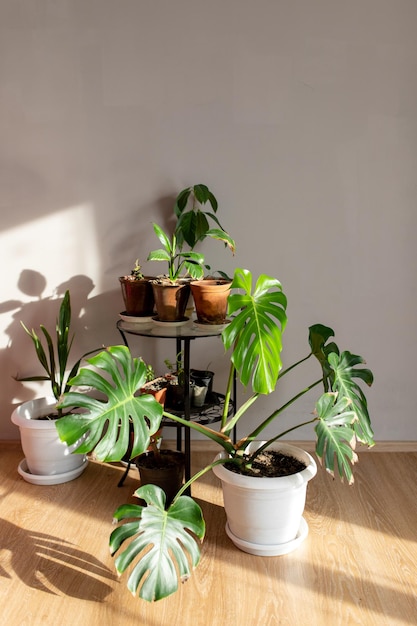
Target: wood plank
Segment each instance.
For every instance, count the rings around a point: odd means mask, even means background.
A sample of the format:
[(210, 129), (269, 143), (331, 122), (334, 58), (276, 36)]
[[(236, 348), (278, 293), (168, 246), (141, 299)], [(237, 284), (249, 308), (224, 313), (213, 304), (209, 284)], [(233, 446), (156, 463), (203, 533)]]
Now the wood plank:
[[(118, 505), (132, 499), (132, 494), (139, 484), (137, 470), (131, 470), (123, 488), (118, 488), (117, 483), (124, 470), (121, 465), (90, 462), (85, 472), (76, 481), (54, 486), (35, 486), (25, 482), (15, 470), (22, 456), (19, 447), (0, 446), (1, 496), (0, 555), (2, 623), (36, 626), (57, 624), (161, 626), (176, 623), (195, 626), (233, 622), (248, 626), (284, 624), (328, 624), (376, 626), (409, 626), (417, 621), (417, 452), (361, 454), (354, 486), (340, 485), (322, 470), (309, 485), (305, 515), (310, 535), (297, 551), (283, 557), (256, 557), (237, 550), (224, 533), (225, 517), (219, 484), (211, 472), (194, 487), (193, 495), (198, 498), (207, 520), (207, 535), (203, 545), (201, 565), (177, 594), (156, 604), (149, 604), (132, 597), (126, 588), (126, 576), (118, 580), (107, 548), (113, 512)], [(193, 470), (202, 467), (212, 459), (212, 452), (196, 451), (192, 457)]]

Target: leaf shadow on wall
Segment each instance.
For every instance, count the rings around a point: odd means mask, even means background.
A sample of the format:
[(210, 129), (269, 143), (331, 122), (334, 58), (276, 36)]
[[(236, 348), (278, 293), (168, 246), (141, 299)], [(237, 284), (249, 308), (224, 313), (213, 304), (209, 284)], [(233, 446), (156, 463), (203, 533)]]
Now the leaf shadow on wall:
[(45, 373), (38, 360), (31, 340), (24, 331), (21, 325), (21, 320), (30, 329), (34, 328), (37, 335), (43, 338), (40, 328), (41, 324), (46, 327), (53, 339), (60, 306), (66, 290), (70, 290), (72, 315), (71, 334), (75, 337), (69, 361), (69, 370), (81, 355), (89, 351), (103, 347), (100, 329), (108, 327), (112, 311), (118, 311), (117, 304), (121, 297), (119, 289), (90, 297), (95, 285), (90, 277), (83, 275), (75, 275), (52, 289), (47, 288), (47, 279), (40, 273), (31, 269), (24, 269), (20, 274), (17, 285), (22, 295), (21, 300), (11, 300), (0, 303), (0, 314), (11, 316), (11, 322), (5, 327), (4, 332), (8, 338), (7, 346), (0, 351), (0, 370), (3, 380), (7, 382), (3, 387), (2, 408), (9, 416), (17, 404), (38, 397), (38, 393), (28, 385), (14, 379), (20, 376), (37, 376)]

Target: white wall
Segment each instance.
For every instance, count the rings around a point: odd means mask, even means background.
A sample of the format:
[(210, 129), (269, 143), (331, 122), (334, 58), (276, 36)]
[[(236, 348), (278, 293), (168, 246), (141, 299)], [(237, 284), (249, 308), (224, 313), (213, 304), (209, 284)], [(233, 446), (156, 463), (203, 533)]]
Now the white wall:
[[(215, 245), (205, 247), (210, 262), (232, 272), (234, 265), (278, 276), (289, 298), (289, 318), (284, 355), (286, 363), (307, 352), (307, 326), (318, 321), (334, 327), (341, 346), (365, 356), (376, 377), (368, 398), (377, 439), (417, 439), (413, 397), (416, 299), (415, 268), (417, 133), (416, 33), (417, 3), (410, 0), (187, 0), (2, 0), (0, 7), (0, 233), (1, 276), (0, 327), (0, 438), (19, 437), (9, 418), (12, 407), (37, 391), (12, 380), (13, 374), (30, 375), (37, 371), (31, 345), (18, 324), (53, 323), (58, 304), (54, 299), (70, 285), (76, 318), (77, 351), (120, 341), (115, 325), (122, 303), (117, 277), (129, 271), (137, 256), (143, 261), (157, 243), (150, 226), (153, 220), (167, 224), (176, 192), (199, 181), (208, 184), (219, 199), (221, 220), (237, 241), (238, 249), (234, 260)], [(195, 349), (195, 365), (212, 364), (221, 380), (225, 369), (219, 340)], [(140, 345), (138, 351), (158, 364), (172, 352), (169, 347)], [(311, 380), (309, 368), (294, 387), (286, 385), (281, 397)], [(259, 407), (271, 411), (276, 403), (269, 397)], [(314, 395), (302, 406), (308, 416), (314, 401)], [(297, 434), (302, 439), (313, 436), (310, 431)]]

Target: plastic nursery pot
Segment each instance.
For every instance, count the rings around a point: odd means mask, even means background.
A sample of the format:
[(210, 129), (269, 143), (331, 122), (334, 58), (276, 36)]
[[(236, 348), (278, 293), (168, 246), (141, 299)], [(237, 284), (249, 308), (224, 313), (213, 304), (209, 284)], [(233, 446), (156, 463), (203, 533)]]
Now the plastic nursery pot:
[(207, 387), (207, 393), (210, 395), (212, 392), (213, 384), (214, 372), (209, 370), (200, 370), (192, 368), (190, 371), (190, 379), (195, 385), (200, 387), (203, 386)]
[(185, 456), (183, 452), (172, 450), (160, 450), (156, 456), (154, 452), (149, 451), (138, 457), (135, 462), (139, 472), (141, 485), (152, 484), (159, 486), (164, 490), (167, 498), (167, 504), (171, 503), (174, 497), (183, 484), (185, 463)]
[(194, 300), (197, 319), (198, 323), (202, 324), (217, 325), (224, 323), (226, 319), (227, 311), (227, 302), (231, 286), (231, 281), (223, 279), (206, 279), (198, 281), (192, 281), (190, 284), (192, 293)]
[(151, 280), (154, 278), (150, 277), (145, 277), (142, 279), (138, 280), (131, 276), (121, 276), (119, 278), (126, 314), (132, 316), (145, 317), (152, 316), (154, 311), (154, 297)]

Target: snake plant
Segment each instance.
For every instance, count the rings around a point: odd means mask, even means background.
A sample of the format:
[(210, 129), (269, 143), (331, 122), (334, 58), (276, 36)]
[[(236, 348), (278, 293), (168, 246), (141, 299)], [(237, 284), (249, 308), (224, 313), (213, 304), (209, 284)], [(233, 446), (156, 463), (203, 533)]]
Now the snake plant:
[[(145, 451), (150, 435), (158, 429), (162, 416), (195, 430), (214, 441), (227, 452), (228, 460), (238, 464), (252, 462), (242, 454), (249, 442), (259, 438), (266, 427), (277, 426), (276, 431), (265, 446), (299, 427), (309, 424), (314, 427), (317, 439), (316, 453), (327, 471), (351, 483), (353, 479), (352, 466), (357, 459), (355, 445), (357, 440), (371, 447), (374, 442), (366, 398), (360, 384), (372, 385), (373, 373), (363, 366), (363, 358), (348, 351), (341, 351), (332, 339), (334, 333), (331, 328), (317, 323), (309, 328), (309, 349), (307, 355), (283, 370), (281, 356), (283, 335), (287, 320), (287, 299), (278, 280), (262, 274), (254, 284), (249, 270), (236, 269), (228, 302), (228, 315), (232, 320), (222, 332), (222, 340), (230, 355), (230, 371), (225, 397), (224, 413), (218, 430), (191, 422), (161, 409), (156, 401), (149, 396), (135, 397), (136, 393), (145, 380), (146, 367), (140, 360), (133, 358), (126, 346), (115, 346), (89, 360), (90, 367), (83, 368), (72, 381), (72, 385), (86, 385), (105, 394), (108, 398), (100, 404), (85, 394), (72, 392), (64, 394), (61, 406), (80, 405), (88, 412), (83, 415), (67, 416), (56, 422), (60, 438), (71, 445), (85, 433), (90, 433), (79, 452), (93, 450), (100, 460), (114, 460), (121, 457), (126, 447), (129, 422), (133, 423), (135, 438), (133, 456)], [(110, 535), (110, 551), (116, 556), (115, 567), (120, 574), (131, 568), (127, 585), (131, 592), (148, 601), (159, 600), (176, 591), (179, 582), (187, 579), (200, 560), (200, 545), (205, 533), (205, 525), (200, 506), (184, 493), (189, 485), (218, 463), (224, 463), (227, 459), (219, 459), (195, 474), (181, 489), (170, 506), (166, 506), (165, 494), (158, 486), (150, 485), (140, 487), (135, 494), (148, 506), (122, 505), (115, 513), (115, 520), (120, 523)], [(276, 390), (278, 382), (312, 356), (318, 361), (319, 375), (291, 399), (278, 406), (235, 443), (231, 439), (232, 430), (246, 412), (259, 398)], [(324, 387), (315, 404), (315, 413), (291, 427), (283, 430), (279, 427), (279, 417), (285, 409), (309, 391), (318, 386)], [(253, 389), (250, 397), (228, 418), (228, 410), (235, 371), (245, 387)]]

